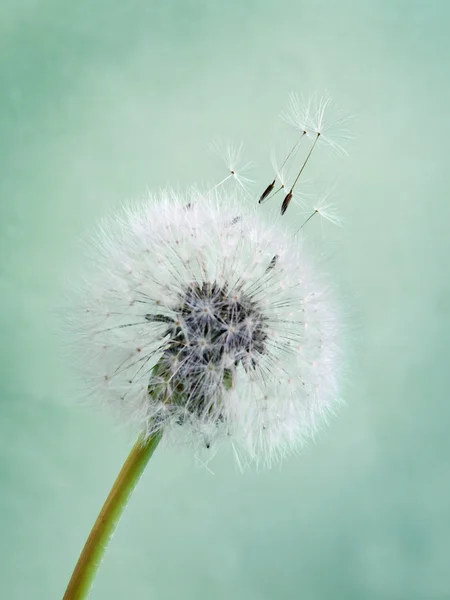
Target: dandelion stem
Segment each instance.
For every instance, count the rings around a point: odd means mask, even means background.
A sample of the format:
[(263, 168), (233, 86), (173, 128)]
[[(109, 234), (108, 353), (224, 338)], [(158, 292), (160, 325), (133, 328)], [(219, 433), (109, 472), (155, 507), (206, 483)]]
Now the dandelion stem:
[(100, 512), (82, 551), (63, 598), (63, 600), (82, 600), (87, 598), (109, 541), (113, 534), (132, 493), (161, 438), (161, 434), (159, 432), (144, 442), (139, 437), (124, 464)]

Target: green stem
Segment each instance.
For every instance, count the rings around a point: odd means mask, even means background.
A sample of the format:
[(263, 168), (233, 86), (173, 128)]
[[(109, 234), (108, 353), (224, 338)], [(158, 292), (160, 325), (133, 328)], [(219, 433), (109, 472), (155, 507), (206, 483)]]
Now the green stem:
[(157, 433), (144, 442), (139, 438), (131, 451), (118, 476), (100, 512), (82, 551), (63, 598), (63, 600), (83, 600), (87, 597), (109, 541), (112, 536), (121, 517), (124, 509), (149, 460), (161, 439), (161, 433)]

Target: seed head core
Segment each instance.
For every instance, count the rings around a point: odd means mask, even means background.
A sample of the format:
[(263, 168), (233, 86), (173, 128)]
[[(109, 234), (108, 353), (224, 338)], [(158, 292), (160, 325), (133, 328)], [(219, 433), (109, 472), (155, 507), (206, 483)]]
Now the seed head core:
[(210, 410), (212, 399), (222, 396), (232, 384), (234, 370), (241, 364), (247, 372), (256, 367), (259, 357), (264, 354), (267, 335), (267, 320), (256, 301), (248, 294), (238, 289), (230, 292), (227, 284), (221, 286), (216, 283), (206, 282), (200, 283), (194, 282), (189, 285), (180, 300), (179, 308), (175, 308), (176, 317), (172, 319), (159, 315), (146, 315), (149, 321), (169, 322), (169, 326), (164, 335), (168, 341), (162, 356), (154, 369), (148, 388), (149, 394), (163, 395), (166, 405), (183, 406), (191, 413), (203, 416)]

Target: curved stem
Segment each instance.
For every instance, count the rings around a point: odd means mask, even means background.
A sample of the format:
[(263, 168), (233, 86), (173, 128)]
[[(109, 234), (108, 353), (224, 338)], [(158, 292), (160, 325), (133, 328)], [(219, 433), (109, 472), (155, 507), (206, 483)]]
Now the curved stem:
[(124, 509), (149, 460), (161, 439), (161, 432), (154, 435), (144, 442), (139, 438), (131, 451), (122, 468), (100, 512), (82, 551), (63, 598), (63, 600), (83, 600), (87, 597), (109, 541), (112, 536), (121, 517)]

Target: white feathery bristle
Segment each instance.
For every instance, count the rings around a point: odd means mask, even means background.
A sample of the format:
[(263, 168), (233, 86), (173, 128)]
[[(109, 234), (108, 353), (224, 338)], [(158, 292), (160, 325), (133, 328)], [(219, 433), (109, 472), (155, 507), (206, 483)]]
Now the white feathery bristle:
[(347, 154), (345, 147), (346, 142), (352, 138), (347, 128), (347, 124), (349, 120), (349, 116), (345, 114), (338, 108), (332, 104), (331, 97), (327, 95), (321, 96), (314, 94), (306, 98), (295, 93), (290, 93), (288, 109), (282, 112), (281, 117), (288, 123), (305, 134), (306, 136), (314, 138), (319, 135), (320, 139), (319, 143), (324, 143), (340, 154)]
[(345, 221), (340, 215), (335, 205), (331, 200), (333, 192), (333, 188), (329, 188), (321, 197), (317, 203), (315, 204), (314, 209), (322, 219), (331, 223), (337, 226), (342, 227)]
[(250, 161), (244, 162), (242, 158), (244, 145), (243, 142), (237, 145), (226, 143), (220, 140), (216, 140), (210, 144), (210, 148), (221, 158), (228, 170), (229, 174), (218, 183), (214, 185), (213, 190), (218, 188), (228, 181), (234, 181), (240, 187), (241, 192), (248, 193), (248, 189), (254, 182), (247, 174), (252, 169), (253, 163)]

